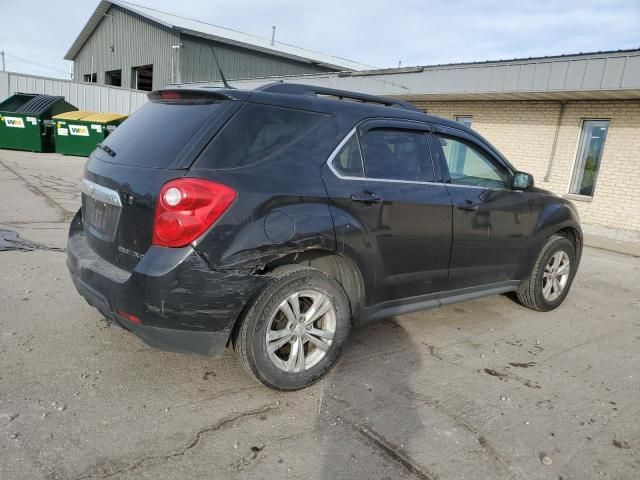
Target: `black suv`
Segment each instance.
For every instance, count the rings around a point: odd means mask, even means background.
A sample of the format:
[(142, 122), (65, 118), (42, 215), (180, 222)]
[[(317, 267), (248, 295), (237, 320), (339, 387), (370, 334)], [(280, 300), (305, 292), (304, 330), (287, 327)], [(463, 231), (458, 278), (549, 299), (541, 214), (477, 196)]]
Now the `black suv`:
[(67, 264), (78, 291), (105, 316), (142, 338), (147, 344), (169, 350), (219, 356), (230, 343), (248, 371), (266, 385), (280, 389), (299, 389), (321, 378), (337, 360), (353, 323), (377, 320), (493, 294), (516, 292), (521, 304), (543, 312), (558, 307), (566, 297), (581, 257), (582, 235), (576, 210), (569, 202), (534, 187), (532, 176), (518, 171), (480, 135), (456, 122), (426, 115), (407, 102), (312, 86), (278, 83), (252, 91), (206, 88), (179, 88), (151, 92), (149, 102), (110, 135), (88, 158), (82, 183), (82, 207), (70, 224)]

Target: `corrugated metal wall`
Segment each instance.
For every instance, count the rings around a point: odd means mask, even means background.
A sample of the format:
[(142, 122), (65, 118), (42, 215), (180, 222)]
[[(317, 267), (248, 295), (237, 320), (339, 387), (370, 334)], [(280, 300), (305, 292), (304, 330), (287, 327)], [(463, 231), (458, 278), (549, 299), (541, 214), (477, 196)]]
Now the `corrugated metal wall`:
[(507, 61), (403, 68), (372, 71), (331, 73), (296, 76), (275, 75), (233, 82), (236, 88), (251, 89), (277, 81), (308, 84), (379, 95), (394, 96), (412, 101), (433, 101), (436, 96), (441, 100), (506, 100), (510, 99), (535, 100), (615, 99), (640, 98), (640, 50), (571, 55), (548, 58), (526, 59)]
[(154, 23), (139, 15), (127, 11), (117, 6), (112, 6), (91, 36), (79, 52), (74, 61), (74, 79), (81, 81), (85, 74), (97, 73), (97, 82), (103, 84), (105, 80), (105, 71), (122, 69), (122, 87), (131, 88), (132, 67), (153, 64), (153, 89), (161, 88), (172, 82), (171, 62), (174, 55), (172, 46), (179, 43), (179, 34), (170, 28)]
[(181, 38), (182, 45), (179, 52), (180, 77), (176, 81), (183, 82), (216, 81), (221, 79), (211, 51), (210, 44), (214, 49), (217, 57), (225, 76), (228, 80), (277, 75), (298, 75), (333, 71), (328, 68), (274, 56), (200, 38), (182, 33)]
[[(105, 71), (121, 70), (123, 87), (132, 88), (132, 67), (153, 64), (153, 89), (161, 88), (172, 83), (215, 81), (220, 79), (209, 45), (213, 45), (226, 77), (230, 79), (251, 78), (259, 76), (318, 73), (332, 71), (327, 68), (229, 45), (186, 34), (151, 21), (137, 14), (114, 5), (108, 11), (91, 36), (80, 50), (74, 61), (74, 77), (80, 82), (85, 74), (97, 73), (97, 83), (105, 84)], [(179, 50), (171, 48), (182, 43)]]
[(6, 72), (0, 72), (0, 102), (17, 92), (46, 94), (64, 96), (66, 100), (81, 110), (130, 114), (142, 106), (147, 100), (146, 93), (138, 91), (92, 84), (79, 83), (71, 81)]

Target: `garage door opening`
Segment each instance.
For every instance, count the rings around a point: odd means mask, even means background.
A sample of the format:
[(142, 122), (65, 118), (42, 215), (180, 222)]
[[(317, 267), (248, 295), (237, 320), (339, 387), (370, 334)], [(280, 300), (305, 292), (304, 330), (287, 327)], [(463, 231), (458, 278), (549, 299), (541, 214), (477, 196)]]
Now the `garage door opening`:
[(147, 91), (151, 91), (153, 83), (153, 65), (146, 65), (142, 66), (132, 67), (132, 80), (131, 84), (134, 89), (142, 90)]

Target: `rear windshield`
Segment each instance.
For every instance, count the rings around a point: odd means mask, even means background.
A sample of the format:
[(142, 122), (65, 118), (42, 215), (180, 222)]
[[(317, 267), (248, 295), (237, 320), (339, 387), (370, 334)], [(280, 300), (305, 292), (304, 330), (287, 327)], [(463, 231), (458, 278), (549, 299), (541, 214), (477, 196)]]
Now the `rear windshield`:
[(257, 104), (246, 103), (231, 119), (203, 152), (197, 166), (203, 168), (221, 169), (236, 168), (256, 163), (263, 160), (296, 141), (319, 125), (327, 116), (321, 113)]
[(180, 151), (209, 118), (217, 114), (221, 109), (222, 102), (217, 101), (200, 104), (175, 102), (171, 103), (148, 102), (117, 128), (102, 144), (110, 148), (116, 154), (112, 156), (99, 149), (95, 150), (99, 158), (112, 163), (150, 168), (165, 168), (169, 166)]

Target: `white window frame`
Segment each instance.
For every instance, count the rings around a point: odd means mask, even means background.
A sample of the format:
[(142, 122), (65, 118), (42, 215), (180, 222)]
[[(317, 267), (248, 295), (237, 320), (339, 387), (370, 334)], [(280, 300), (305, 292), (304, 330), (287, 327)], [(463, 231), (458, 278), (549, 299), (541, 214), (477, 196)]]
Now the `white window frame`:
[[(602, 161), (610, 126), (610, 119), (596, 118), (586, 118), (582, 120), (578, 142), (568, 189), (570, 195), (587, 198), (594, 198), (597, 184), (597, 180), (602, 166)], [(584, 156), (587, 139), (585, 135), (587, 124), (594, 123), (596, 127), (598, 123), (606, 125), (607, 129), (603, 140), (602, 149), (599, 160), (593, 183), (593, 190), (591, 195), (587, 195), (579, 193), (579, 187), (582, 182), (584, 175), (584, 167), (586, 159)]]
[[(455, 121), (469, 128), (471, 128), (473, 121), (473, 116), (471, 115), (456, 115), (455, 117)], [(468, 125), (463, 121), (467, 119), (469, 120)]]

